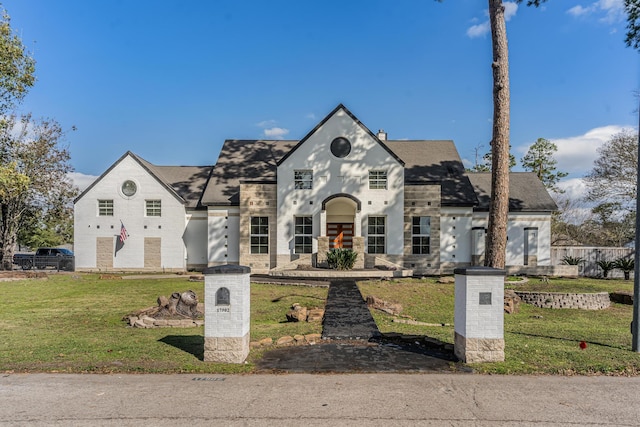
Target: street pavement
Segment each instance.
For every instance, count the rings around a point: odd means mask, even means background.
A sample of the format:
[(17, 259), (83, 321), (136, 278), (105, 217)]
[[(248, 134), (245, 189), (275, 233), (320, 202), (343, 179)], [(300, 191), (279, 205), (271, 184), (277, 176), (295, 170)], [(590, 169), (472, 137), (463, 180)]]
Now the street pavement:
[(414, 426), (640, 426), (640, 377), (497, 376), (466, 374), (357, 374), (215, 375), (190, 374), (154, 375), (6, 374), (0, 376), (0, 426), (219, 426), (320, 426), (380, 425)]

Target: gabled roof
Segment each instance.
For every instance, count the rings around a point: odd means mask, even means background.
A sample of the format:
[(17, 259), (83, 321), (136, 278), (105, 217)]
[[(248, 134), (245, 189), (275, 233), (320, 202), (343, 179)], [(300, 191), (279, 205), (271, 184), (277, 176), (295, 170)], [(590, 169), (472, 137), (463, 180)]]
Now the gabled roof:
[[(551, 197), (546, 189), (535, 173), (529, 172), (511, 172), (509, 176), (509, 211), (536, 212), (551, 212), (557, 210), (557, 205)], [(478, 197), (479, 205), (473, 209), (476, 211), (488, 211), (489, 207), (491, 191), (491, 172), (474, 172), (468, 174), (469, 178)]]
[[(241, 181), (277, 182), (277, 166), (283, 157), (296, 145), (298, 141), (268, 140), (226, 140), (223, 146), (202, 199), (202, 205), (238, 205), (240, 185)], [(452, 141), (386, 141), (393, 153), (405, 166), (405, 185), (431, 183), (440, 183), (442, 190), (442, 205), (447, 206), (476, 206), (477, 200), (473, 188), (464, 172), (464, 168), (457, 151)]]
[(315, 127), (291, 149), (276, 163), (279, 165), (283, 162), (302, 145), (314, 134), (332, 117), (339, 111), (342, 110), (375, 141), (396, 160), (402, 165), (404, 166), (404, 162), (372, 132), (354, 115), (342, 104), (340, 104), (330, 113)]
[(420, 184), (433, 182), (441, 184), (441, 205), (446, 206), (473, 206), (477, 204), (476, 195), (467, 176), (462, 162), (453, 141), (449, 140), (388, 140), (387, 144), (405, 163), (405, 185)]
[(279, 160), (296, 145), (297, 141), (277, 140), (226, 140), (221, 150), (202, 198), (202, 205), (239, 205), (240, 181), (247, 181), (276, 182), (277, 176), (277, 165)]
[(75, 199), (74, 204), (78, 201), (127, 157), (131, 157), (135, 161), (155, 179), (160, 184), (181, 203), (190, 208), (197, 208), (200, 204), (201, 197), (212, 168), (211, 166), (160, 166), (154, 165), (143, 159), (130, 151), (128, 151), (122, 156)]

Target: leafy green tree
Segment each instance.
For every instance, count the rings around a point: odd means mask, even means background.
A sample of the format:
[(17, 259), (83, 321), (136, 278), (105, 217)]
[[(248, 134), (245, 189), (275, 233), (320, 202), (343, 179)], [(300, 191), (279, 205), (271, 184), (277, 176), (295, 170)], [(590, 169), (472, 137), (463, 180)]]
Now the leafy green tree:
[(557, 152), (557, 145), (549, 140), (542, 138), (538, 138), (536, 142), (531, 145), (525, 155), (521, 160), (521, 164), (525, 170), (535, 173), (545, 186), (548, 189), (561, 194), (563, 191), (556, 186), (559, 180), (569, 175), (564, 172), (557, 171), (557, 162), (554, 157), (555, 152)]
[(68, 175), (72, 170), (68, 148), (62, 144), (64, 133), (58, 123), (52, 120), (35, 120), (29, 115), (21, 117), (10, 115), (0, 122), (0, 188), (5, 181), (5, 189), (0, 192), (0, 248), (2, 252), (2, 267), (9, 270), (12, 266), (12, 258), (20, 230), (26, 231), (50, 228), (61, 236), (69, 232), (64, 220), (69, 221), (72, 201), (77, 192)]
[(586, 244), (602, 246), (609, 246), (620, 247), (625, 245), (634, 239), (635, 233), (635, 212), (623, 210), (619, 203), (602, 203), (592, 209), (593, 217), (582, 225), (583, 231), (587, 240)]
[[(482, 158), (483, 162), (481, 163), (477, 162), (470, 170), (472, 172), (491, 172), (492, 158), (492, 154), (490, 150), (489, 152), (485, 153)], [(511, 171), (517, 164), (515, 156), (509, 152), (509, 171)]]
[(9, 109), (24, 98), (29, 88), (33, 86), (35, 82), (35, 61), (23, 44), (21, 40), (12, 29), (10, 23), (10, 17), (0, 5), (0, 114), (4, 114)]
[(625, 130), (614, 135), (598, 149), (598, 157), (594, 162), (594, 167), (583, 180), (587, 187), (586, 197), (588, 201), (603, 203), (617, 203), (621, 209), (634, 210), (637, 196), (638, 148), (638, 133), (630, 130)]

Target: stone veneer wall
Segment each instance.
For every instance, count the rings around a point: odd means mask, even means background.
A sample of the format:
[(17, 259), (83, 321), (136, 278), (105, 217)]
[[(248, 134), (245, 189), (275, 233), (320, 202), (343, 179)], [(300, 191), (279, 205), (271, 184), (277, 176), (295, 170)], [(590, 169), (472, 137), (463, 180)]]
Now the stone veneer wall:
[[(404, 193), (404, 251), (402, 264), (405, 268), (414, 270), (414, 274), (437, 274), (439, 270), (440, 256), (440, 232), (441, 202), (441, 186), (438, 184), (426, 184), (424, 185), (406, 185)], [(431, 218), (430, 223), (430, 254), (424, 255), (416, 255), (412, 254), (412, 219), (417, 216), (427, 216)], [(401, 260), (396, 260), (388, 259), (392, 262), (396, 262)]]
[(610, 307), (610, 301), (609, 294), (605, 292), (584, 294), (562, 293), (541, 292), (519, 291), (514, 291), (522, 300), (522, 302), (543, 308), (564, 309), (562, 308), (571, 309), (599, 310)]
[[(254, 183), (241, 183), (240, 188), (240, 255), (239, 264), (249, 266), (254, 273), (267, 273), (269, 270), (277, 265), (277, 244), (276, 240), (277, 230), (277, 184)], [(265, 216), (269, 218), (268, 222), (269, 226), (269, 254), (252, 254), (250, 240), (250, 219), (255, 216)]]

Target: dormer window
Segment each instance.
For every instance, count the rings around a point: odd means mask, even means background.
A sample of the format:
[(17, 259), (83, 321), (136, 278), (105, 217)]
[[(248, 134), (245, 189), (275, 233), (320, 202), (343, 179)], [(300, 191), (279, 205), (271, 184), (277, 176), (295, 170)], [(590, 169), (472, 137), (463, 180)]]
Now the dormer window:
[(313, 189), (313, 170), (294, 170), (294, 189)]

